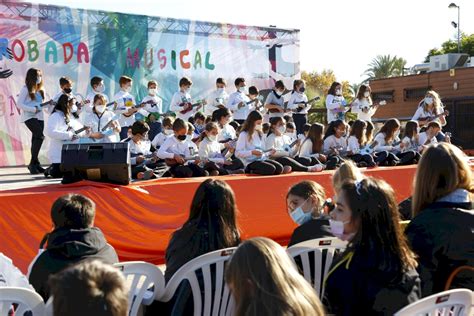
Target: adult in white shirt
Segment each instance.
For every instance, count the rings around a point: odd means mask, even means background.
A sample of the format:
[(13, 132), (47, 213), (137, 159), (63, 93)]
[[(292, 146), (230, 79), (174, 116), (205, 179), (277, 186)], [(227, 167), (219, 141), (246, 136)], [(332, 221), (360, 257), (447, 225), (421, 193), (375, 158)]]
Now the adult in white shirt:
[(328, 124), (336, 120), (340, 120), (344, 121), (345, 117), (345, 112), (347, 112), (346, 106), (346, 102), (342, 94), (342, 85), (337, 82), (333, 82), (329, 90), (326, 98), (327, 118), (327, 122)]
[(119, 80), (120, 87), (120, 91), (115, 94), (113, 99), (117, 104), (115, 111), (115, 113), (120, 114), (119, 123), (121, 127), (120, 138), (122, 140), (127, 138), (128, 130), (133, 124), (135, 121), (135, 114), (139, 109), (135, 107), (136, 103), (135, 98), (130, 94), (132, 87), (133, 82), (131, 78), (126, 76), (121, 76)]
[(253, 104), (249, 104), (250, 100), (246, 93), (247, 92), (246, 87), (246, 83), (244, 78), (239, 77), (235, 79), (235, 86), (237, 91), (231, 94), (230, 95), (226, 107), (233, 111), (233, 116), (234, 120), (241, 125), (243, 124), (250, 112), (254, 110), (255, 108)]
[(106, 108), (106, 100), (104, 96), (100, 94), (97, 94), (94, 99), (93, 104), (93, 108), (92, 112), (86, 113), (82, 118), (82, 122), (84, 126), (89, 126), (91, 134), (89, 136), (99, 142), (119, 142), (120, 126), (118, 122), (118, 115), (111, 111)]
[(34, 68), (30, 68), (27, 72), (24, 86), (22, 88), (16, 103), (21, 110), (21, 115), (20, 119), (32, 133), (31, 144), (31, 157), (28, 169), (31, 174), (43, 173), (44, 171), (40, 164), (38, 156), (44, 139), (43, 131), (44, 129), (44, 120), (42, 103), (44, 102), (44, 97), (45, 93), (43, 87), (42, 73), (41, 70)]
[(285, 87), (283, 81), (279, 80), (275, 82), (275, 86), (273, 90), (268, 94), (264, 107), (269, 113), (269, 119), (272, 119), (274, 117), (283, 117), (285, 112), (284, 105), (284, 100), (283, 95), (286, 88)]
[(27, 289), (34, 291), (34, 288), (30, 284), (26, 276), (22, 274), (20, 270), (15, 266), (13, 264), (12, 260), (0, 252), (0, 287), (19, 287)]
[(311, 107), (311, 105), (307, 103), (308, 99), (305, 93), (305, 82), (299, 79), (294, 81), (293, 86), (293, 90), (287, 105), (288, 110), (290, 110), (293, 114), (293, 119), (295, 123), (297, 135), (303, 133), (304, 126), (307, 122), (307, 117), (308, 111)]
[(378, 108), (378, 105), (374, 105), (372, 101), (371, 94), (371, 89), (369, 85), (362, 84), (359, 88), (356, 99), (352, 102), (351, 107), (351, 111), (357, 114), (357, 119), (360, 120), (371, 122), (372, 117), (376, 112)]
[(212, 116), (213, 112), (220, 108), (224, 108), (228, 101), (229, 97), (228, 93), (225, 90), (227, 85), (224, 78), (217, 78), (216, 83), (216, 90), (213, 91), (208, 98), (207, 104), (205, 106), (204, 114), (207, 116)]
[(48, 120), (45, 135), (50, 138), (50, 144), (48, 152), (48, 157), (52, 165), (46, 169), (44, 173), (45, 177), (51, 176), (54, 178), (61, 178), (63, 175), (60, 169), (62, 145), (66, 143), (77, 140), (80, 136), (85, 136), (89, 134), (90, 129), (86, 129), (80, 133), (76, 132), (84, 126), (73, 116), (73, 113), (77, 112), (77, 106), (75, 100), (67, 95), (62, 95), (58, 100), (53, 111)]
[(170, 111), (176, 112), (176, 117), (181, 119), (186, 122), (188, 122), (190, 117), (194, 115), (202, 106), (202, 104), (196, 102), (194, 107), (193, 102), (191, 98), (190, 91), (192, 85), (192, 81), (186, 77), (182, 77), (179, 82), (179, 91), (174, 94), (171, 100)]

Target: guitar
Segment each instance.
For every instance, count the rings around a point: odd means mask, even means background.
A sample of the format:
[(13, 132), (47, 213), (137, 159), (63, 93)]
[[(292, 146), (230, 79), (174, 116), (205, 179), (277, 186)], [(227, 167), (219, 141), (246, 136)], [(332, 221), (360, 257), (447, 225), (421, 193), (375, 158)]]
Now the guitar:
[(426, 123), (433, 121), (442, 116), (449, 116), (449, 111), (445, 110), (443, 112), (437, 115), (433, 116), (422, 117), (418, 118), (418, 122), (421, 122), (426, 121)]
[[(142, 167), (156, 162), (158, 159), (158, 158), (155, 153), (153, 153), (149, 155), (144, 155), (144, 161), (136, 166), (138, 169), (138, 167)], [(140, 155), (135, 155), (138, 156)]]
[[(152, 106), (156, 106), (156, 104), (153, 100), (149, 100), (149, 101), (139, 103), (139, 104), (126, 105), (125, 107), (119, 107), (114, 109), (119, 110), (126, 110), (135, 109), (139, 109), (143, 107), (148, 104)], [(107, 104), (106, 106), (108, 106)]]
[(180, 112), (181, 114), (185, 114), (191, 111), (195, 107), (203, 106), (207, 104), (206, 100), (199, 100), (194, 103), (188, 102), (184, 102), (179, 105), (179, 106), (184, 108)]
[(361, 146), (360, 150), (360, 154), (363, 155), (370, 155), (374, 152), (375, 148), (378, 144), (378, 143), (379, 142), (375, 141), (370, 144), (371, 145), (367, 144), (366, 146)]
[(335, 155), (346, 156), (347, 154), (347, 150), (343, 149), (345, 148), (341, 146), (337, 147), (330, 147), (330, 151), (329, 155)]
[(283, 149), (284, 151), (289, 152), (293, 149), (292, 148), (296, 146), (299, 141), (299, 139), (298, 139), (294, 141), (290, 144), (285, 144), (285, 145)]
[(360, 106), (359, 107), (362, 112), (367, 113), (368, 113), (370, 109), (379, 106), (383, 106), (387, 104), (388, 103), (384, 100), (383, 100), (376, 104), (375, 104)]
[[(58, 105), (56, 104), (58, 103), (51, 99), (51, 100), (42, 103), (37, 107), (42, 107), (50, 105)], [(85, 100), (78, 102), (77, 100), (76, 105), (78, 108), (82, 108), (85, 104), (89, 104), (90, 102), (90, 100)]]
[(321, 98), (318, 96), (316, 97), (305, 102), (305, 101), (294, 103), (298, 105), (298, 108), (296, 109), (290, 110), (288, 111), (297, 113), (302, 111), (307, 105), (311, 103), (319, 100)]
[(341, 101), (342, 96), (336, 100), (336, 98), (333, 100), (337, 101), (332, 103), (337, 103), (337, 102), (341, 103), (339, 107), (335, 109), (331, 109), (330, 111), (335, 115), (337, 120), (341, 120), (344, 121), (345, 117), (345, 113), (350, 109), (350, 104), (346, 104), (348, 103), (343, 98)]
[(225, 148), (222, 152), (222, 155), (225, 157), (231, 148), (235, 148), (237, 140), (238, 139), (229, 139), (227, 140), (219, 142), (222, 143), (227, 143), (229, 144), (229, 148)]
[[(175, 160), (177, 159), (171, 158), (166, 158), (165, 161), (166, 165), (171, 166), (169, 167), (174, 166), (180, 164)], [(194, 156), (185, 157), (184, 155), (180, 155), (184, 160), (184, 164), (187, 162), (197, 160), (199, 160), (199, 156), (196, 155)]]
[(118, 120), (120, 118), (120, 114), (115, 114), (104, 126), (101, 130), (101, 132), (105, 132), (113, 122), (114, 121)]

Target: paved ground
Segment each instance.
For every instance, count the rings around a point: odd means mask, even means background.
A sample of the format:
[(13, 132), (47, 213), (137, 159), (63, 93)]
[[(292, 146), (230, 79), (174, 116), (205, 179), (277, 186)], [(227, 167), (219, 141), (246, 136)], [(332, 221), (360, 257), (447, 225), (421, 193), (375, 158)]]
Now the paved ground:
[(52, 178), (45, 179), (42, 174), (36, 175), (31, 175), (26, 167), (4, 167), (0, 169), (0, 191), (16, 189), (34, 187), (43, 185), (60, 183), (61, 179), (50, 179)]

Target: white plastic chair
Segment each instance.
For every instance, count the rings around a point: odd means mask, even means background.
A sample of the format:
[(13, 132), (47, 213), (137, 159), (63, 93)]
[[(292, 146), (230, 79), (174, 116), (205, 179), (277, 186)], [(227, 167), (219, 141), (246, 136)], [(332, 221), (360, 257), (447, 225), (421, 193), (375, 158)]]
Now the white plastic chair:
[[(226, 263), (237, 248), (233, 247), (211, 252), (198, 257), (190, 261), (181, 267), (172, 277), (166, 286), (165, 293), (160, 301), (166, 302), (170, 301), (173, 297), (181, 283), (185, 280), (189, 281), (193, 297), (194, 307), (194, 316), (222, 315), (223, 316), (232, 315), (234, 307), (234, 301), (226, 284), (224, 276)], [(202, 275), (202, 284), (200, 284), (198, 277)], [(213, 268), (214, 275), (210, 272)], [(200, 293), (204, 292), (204, 298)], [(214, 294), (212, 290), (214, 287)]]
[(430, 296), (415, 302), (405, 307), (393, 315), (396, 316), (434, 315), (439, 316), (473, 316), (474, 294), (470, 289), (454, 289), (447, 291), (441, 292)]
[(122, 262), (114, 264), (115, 267), (121, 270), (125, 277), (130, 288), (129, 293), (129, 316), (133, 316), (138, 315), (139, 309), (141, 304), (146, 305), (150, 305), (154, 300), (159, 298), (164, 294), (165, 284), (164, 276), (161, 270), (156, 266), (149, 263), (138, 261), (132, 262)]
[[(344, 251), (348, 243), (337, 238), (321, 238), (317, 239), (309, 240), (299, 243), (287, 248), (287, 253), (294, 259), (300, 259), (302, 267), (301, 265), (304, 278), (313, 286), (320, 298), (322, 298), (324, 294), (324, 279), (328, 273), (336, 253)], [(310, 257), (314, 258), (314, 263), (311, 267), (310, 261)], [(327, 254), (323, 263), (323, 253)], [(314, 277), (312, 280), (312, 274)]]
[(30, 311), (32, 316), (45, 316), (45, 307), (44, 302), (41, 296), (35, 292), (31, 290), (23, 288), (17, 287), (0, 287), (0, 315), (9, 315), (9, 311), (11, 311), (13, 304), (17, 304), (17, 308), (15, 310), (15, 315), (23, 316), (25, 312)]

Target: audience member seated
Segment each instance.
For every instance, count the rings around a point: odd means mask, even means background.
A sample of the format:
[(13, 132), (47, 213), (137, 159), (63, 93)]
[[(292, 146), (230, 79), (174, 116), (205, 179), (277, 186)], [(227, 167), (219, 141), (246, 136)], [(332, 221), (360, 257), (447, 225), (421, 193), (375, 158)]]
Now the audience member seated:
[(46, 249), (39, 254), (31, 266), (31, 271), (29, 275), (29, 280), (35, 289), (46, 301), (49, 296), (48, 277), (54, 274), (73, 264), (89, 259), (97, 259), (112, 264), (118, 262), (118, 257), (113, 247), (108, 244), (105, 237), (99, 228), (93, 226), (95, 217), (95, 203), (87, 197), (77, 194), (69, 194), (59, 198), (53, 203), (51, 211), (51, 216), (54, 228), (52, 232), (47, 235), (47, 244)]
[(108, 316), (128, 316), (128, 288), (123, 274), (117, 269), (98, 260), (94, 260), (81, 263), (77, 265), (70, 267), (51, 277), (50, 283), (51, 293), (53, 300), (53, 315), (58, 316), (66, 315), (71, 316), (95, 315)]
[[(466, 156), (456, 147), (447, 143), (440, 143), (427, 148), (423, 154), (417, 168), (412, 203), (413, 217), (405, 232), (413, 249), (418, 256), (419, 265), (418, 270), (421, 276), (423, 297), (443, 291), (449, 275), (457, 268), (465, 265), (474, 266), (474, 223), (473, 194), (474, 190), (473, 175)], [(474, 289), (474, 273), (465, 272), (459, 274), (454, 280), (453, 287)]]
[(332, 177), (332, 185), (335, 195), (339, 192), (341, 188), (343, 183), (348, 180), (358, 181), (363, 179), (363, 175), (359, 168), (357, 167), (353, 161), (349, 160), (345, 160), (341, 165), (334, 173)]
[(20, 287), (25, 288), (30, 290), (34, 290), (32, 286), (29, 284), (28, 280), (24, 274), (13, 264), (12, 260), (0, 252), (0, 287)]
[(324, 188), (314, 181), (303, 181), (291, 187), (286, 198), (288, 212), (292, 220), (299, 225), (293, 232), (288, 247), (301, 242), (317, 238), (329, 237), (333, 237), (330, 230), (329, 221), (329, 216), (324, 215), (323, 208), (326, 198)]
[(398, 210), (393, 189), (385, 181), (372, 178), (366, 178), (361, 181), (351, 181), (345, 182), (338, 193), (336, 208), (331, 214), (332, 219), (330, 223), (333, 234), (349, 242), (348, 246), (339, 259), (335, 261), (326, 278), (325, 303), (330, 313), (337, 315), (392, 315), (401, 308), (419, 299), (421, 294), (420, 287), (420, 281), (416, 268), (417, 264), (414, 253), (410, 249), (400, 227)]
[(282, 247), (270, 239), (261, 237), (251, 239), (241, 244), (231, 258), (226, 271), (226, 281), (231, 291), (236, 303), (234, 315), (258, 316), (262, 315), (283, 316), (283, 315), (304, 316), (308, 315), (315, 316), (324, 315), (324, 310), (313, 288), (296, 269), (292, 261)]

